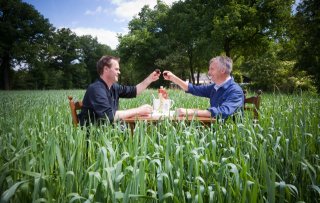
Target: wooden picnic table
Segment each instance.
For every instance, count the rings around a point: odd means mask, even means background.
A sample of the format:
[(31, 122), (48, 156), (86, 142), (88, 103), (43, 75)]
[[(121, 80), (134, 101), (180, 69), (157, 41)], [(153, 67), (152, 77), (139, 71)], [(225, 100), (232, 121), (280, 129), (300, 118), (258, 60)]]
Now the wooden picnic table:
[(210, 124), (215, 122), (217, 120), (214, 118), (210, 117), (192, 116), (194, 115), (186, 116), (167, 115), (163, 115), (155, 114), (157, 115), (150, 114), (149, 115), (141, 116), (136, 116), (123, 119), (123, 121), (129, 124), (132, 134), (133, 134), (134, 129), (137, 122), (144, 121), (148, 123), (155, 124), (162, 121), (166, 119), (168, 119), (173, 122), (190, 121), (194, 120), (198, 121), (204, 125), (210, 125)]

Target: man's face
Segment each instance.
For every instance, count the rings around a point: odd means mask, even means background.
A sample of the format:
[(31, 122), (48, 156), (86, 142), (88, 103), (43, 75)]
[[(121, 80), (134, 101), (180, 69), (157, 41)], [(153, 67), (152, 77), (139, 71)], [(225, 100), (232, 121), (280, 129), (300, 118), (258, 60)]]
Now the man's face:
[(221, 77), (221, 74), (224, 72), (219, 69), (217, 61), (213, 61), (210, 65), (209, 67), (208, 74), (211, 79), (214, 83), (218, 83)]
[(111, 65), (112, 64), (110, 68), (107, 67), (106, 66), (104, 71), (108, 81), (109, 81), (113, 83), (118, 81), (120, 72), (120, 67), (118, 61), (112, 59), (111, 61)]

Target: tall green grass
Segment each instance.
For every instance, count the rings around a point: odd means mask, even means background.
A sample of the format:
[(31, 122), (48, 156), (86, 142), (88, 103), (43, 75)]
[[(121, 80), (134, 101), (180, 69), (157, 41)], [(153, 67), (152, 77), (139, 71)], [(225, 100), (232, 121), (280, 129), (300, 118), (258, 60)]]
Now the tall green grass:
[[(203, 126), (197, 121), (174, 123), (166, 119), (154, 125), (149, 125), (142, 121), (138, 123), (132, 136), (129, 128), (123, 130), (120, 121), (113, 126), (107, 125), (85, 129), (73, 127), (67, 97), (71, 95), (81, 100), (85, 91), (22, 91), (0, 92), (0, 186), (1, 202), (299, 202), (320, 202), (320, 96), (303, 93), (294, 95), (270, 94), (263, 94), (259, 123), (253, 123), (252, 116), (247, 113), (242, 123), (229, 120), (224, 124), (215, 123), (210, 126)], [(175, 102), (175, 107), (208, 108), (208, 100), (188, 95), (178, 90), (170, 90), (169, 95)], [(120, 105), (122, 109), (135, 107), (145, 103), (151, 104), (153, 90), (148, 90), (136, 99), (121, 100)]]

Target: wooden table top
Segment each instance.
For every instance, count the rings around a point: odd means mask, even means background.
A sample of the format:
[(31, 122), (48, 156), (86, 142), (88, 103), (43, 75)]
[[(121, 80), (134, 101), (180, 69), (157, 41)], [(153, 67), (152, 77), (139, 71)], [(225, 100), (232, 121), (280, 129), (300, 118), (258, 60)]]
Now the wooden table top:
[(203, 123), (210, 123), (215, 122), (215, 118), (209, 117), (190, 116), (176, 116), (174, 115), (172, 116), (155, 115), (149, 114), (151, 115), (141, 116), (136, 116), (128, 118), (122, 120), (128, 123), (135, 123), (138, 121), (157, 122), (162, 120), (167, 119), (174, 121), (188, 121), (197, 120)]

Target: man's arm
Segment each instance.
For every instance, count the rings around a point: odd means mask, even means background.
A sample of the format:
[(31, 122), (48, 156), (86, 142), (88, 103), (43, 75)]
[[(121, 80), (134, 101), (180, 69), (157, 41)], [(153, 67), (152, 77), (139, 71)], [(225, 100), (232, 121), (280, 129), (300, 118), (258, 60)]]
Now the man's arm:
[(206, 117), (211, 117), (211, 112), (207, 110), (191, 109), (190, 109), (181, 108), (177, 109), (177, 112), (179, 116), (185, 116), (189, 115), (191, 116), (195, 115), (193, 116)]
[(144, 91), (151, 83), (159, 79), (159, 77), (161, 73), (156, 71), (153, 72), (146, 78), (140, 83), (137, 86), (136, 84), (137, 94), (138, 95)]
[(139, 107), (126, 110), (120, 110), (116, 111), (114, 118), (114, 120), (117, 120), (132, 117), (138, 115), (147, 115), (151, 113), (152, 111), (152, 106), (146, 104)]
[(186, 82), (181, 79), (172, 73), (173, 72), (168, 71), (164, 71), (163, 74), (164, 79), (167, 80), (171, 81), (180, 86), (184, 91), (188, 91), (188, 82)]

